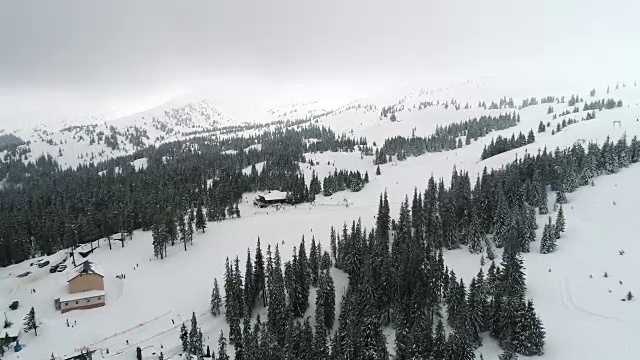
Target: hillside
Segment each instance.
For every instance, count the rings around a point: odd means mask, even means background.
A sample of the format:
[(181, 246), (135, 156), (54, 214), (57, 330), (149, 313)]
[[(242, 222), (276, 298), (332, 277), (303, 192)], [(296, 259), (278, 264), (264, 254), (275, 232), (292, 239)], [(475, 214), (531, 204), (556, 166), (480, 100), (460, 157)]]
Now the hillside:
[[(588, 91), (559, 94), (534, 94), (538, 101), (551, 95), (552, 101), (523, 107), (525, 97), (509, 98), (509, 94), (465, 83), (446, 89), (422, 90), (384, 97), (354, 100), (330, 109), (314, 104), (280, 105), (252, 117), (224, 110), (225, 104), (205, 100), (179, 105), (172, 103), (111, 122), (53, 131), (40, 129), (18, 134), (31, 147), (27, 160), (42, 153), (62, 153), (58, 160), (68, 166), (117, 157), (151, 145), (199, 135), (219, 133), (221, 127), (313, 118), (313, 123), (356, 138), (365, 138), (372, 149), (381, 150), (386, 139), (396, 136), (427, 137), (442, 127), (474, 118), (517, 112), (521, 122), (505, 129), (491, 131), (475, 140), (459, 136), (460, 146), (446, 151), (428, 152), (399, 161), (396, 153), (379, 166), (381, 174), (377, 176), (374, 156), (356, 151), (323, 151), (303, 154), (316, 164), (299, 163), (308, 184), (314, 172), (322, 179), (334, 171), (344, 169), (367, 173), (371, 181), (358, 192), (341, 191), (331, 196), (317, 195), (315, 202), (260, 210), (251, 203), (257, 193), (245, 192), (238, 205), (242, 216), (208, 223), (205, 232), (196, 231), (193, 243), (185, 252), (180, 244), (170, 247), (164, 260), (154, 257), (152, 232), (137, 229), (123, 247), (115, 241), (111, 250), (106, 237), (99, 240), (99, 248), (87, 258), (104, 268), (107, 305), (101, 308), (60, 314), (53, 306), (53, 299), (64, 293), (69, 271), (51, 274), (48, 267), (29, 266), (33, 259), (0, 269), (0, 303), (7, 304), (19, 299), (21, 308), (6, 315), (18, 327), (30, 306), (36, 309), (40, 325), (37, 338), (32, 332), (21, 334), (22, 352), (5, 354), (4, 359), (47, 359), (71, 354), (85, 345), (98, 350), (103, 359), (133, 359), (138, 346), (142, 348), (145, 360), (155, 359), (162, 350), (165, 359), (180, 359), (179, 326), (195, 312), (204, 336), (204, 343), (217, 351), (220, 330), (229, 336), (229, 328), (223, 316), (212, 317), (208, 307), (214, 278), (223, 285), (226, 259), (239, 256), (243, 267), (248, 247), (253, 255), (259, 237), (263, 252), (277, 244), (284, 263), (290, 260), (303, 235), (308, 244), (313, 237), (326, 250), (330, 249), (330, 230), (361, 219), (362, 228), (375, 229), (380, 194), (387, 191), (391, 217), (397, 220), (404, 197), (427, 188), (430, 176), (452, 184), (452, 170), (468, 172), (472, 184), (485, 167), (497, 170), (514, 161), (546, 150), (550, 153), (579, 144), (586, 149), (591, 142), (603, 144), (608, 137), (615, 143), (624, 135), (628, 141), (640, 133), (640, 88), (629, 83), (614, 90), (598, 89), (593, 97)], [(640, 351), (640, 301), (620, 301), (629, 292), (640, 295), (640, 266), (638, 262), (640, 224), (631, 220), (640, 195), (635, 186), (640, 175), (640, 164), (634, 163), (614, 174), (595, 177), (592, 185), (583, 186), (567, 194), (568, 202), (563, 206), (567, 228), (558, 241), (556, 252), (539, 254), (540, 240), (549, 215), (537, 215), (536, 240), (531, 243), (531, 252), (523, 254), (527, 288), (526, 297), (532, 299), (546, 332), (546, 345), (541, 360), (615, 359), (635, 359)], [(468, 284), (481, 267), (481, 254), (471, 254), (466, 246), (444, 251), (445, 264)], [(498, 136), (526, 135), (532, 129), (536, 140), (481, 161), (481, 152)], [(347, 290), (348, 274), (334, 267), (330, 271), (335, 283), (336, 324), (333, 331), (339, 328), (340, 301)], [(482, 345), (474, 353), (493, 360), (502, 352), (497, 342), (485, 331)], [(585, 104), (609, 98), (622, 101), (622, 106), (598, 110), (584, 110)], [(389, 353), (396, 354), (395, 329), (384, 327)], [(306, 314), (314, 321), (316, 289), (312, 287)], [(556, 220), (555, 191), (547, 191), (550, 216)], [(46, 257), (53, 264), (65, 260), (65, 250)], [(258, 133), (260, 129), (232, 131), (229, 137)], [(266, 321), (267, 310), (259, 304), (253, 313)], [(570, 107), (566, 102), (574, 93), (585, 100)], [(149, 167), (146, 159), (137, 159), (134, 167)], [(253, 144), (244, 150), (262, 152), (261, 144)], [(502, 249), (496, 249), (496, 264), (501, 261)], [(15, 277), (27, 270), (33, 273), (23, 278)], [(546, 126), (545, 132), (537, 132), (541, 122)], [(91, 245), (85, 245), (76, 252), (89, 250)], [(585, 120), (594, 111), (595, 119)], [(115, 278), (124, 272), (126, 279)], [(265, 163), (257, 163), (260, 172)]]

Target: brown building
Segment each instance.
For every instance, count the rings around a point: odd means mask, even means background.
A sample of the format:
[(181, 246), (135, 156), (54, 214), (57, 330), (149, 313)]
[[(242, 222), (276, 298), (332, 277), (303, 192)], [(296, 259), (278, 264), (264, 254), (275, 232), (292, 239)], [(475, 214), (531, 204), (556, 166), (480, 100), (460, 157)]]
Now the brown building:
[(77, 266), (71, 274), (68, 280), (68, 290), (69, 294), (61, 296), (56, 302), (59, 306), (62, 313), (73, 310), (94, 308), (104, 306), (106, 301), (106, 295), (104, 285), (104, 276), (101, 270), (93, 263), (89, 261), (86, 261)]

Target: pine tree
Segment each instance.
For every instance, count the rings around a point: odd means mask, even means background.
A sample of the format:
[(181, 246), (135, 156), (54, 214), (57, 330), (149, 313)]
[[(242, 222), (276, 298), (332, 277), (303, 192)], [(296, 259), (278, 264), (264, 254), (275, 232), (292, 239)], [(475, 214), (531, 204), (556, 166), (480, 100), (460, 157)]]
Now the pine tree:
[(214, 279), (214, 286), (212, 292), (210, 307), (210, 310), (213, 316), (217, 316), (221, 313), (222, 301), (218, 284), (217, 279)]
[(185, 251), (187, 250), (187, 240), (188, 240), (186, 224), (185, 221), (184, 216), (181, 212), (178, 216), (178, 227), (180, 236), (179, 241), (183, 243)]
[(175, 242), (178, 238), (178, 231), (176, 227), (176, 222), (174, 221), (175, 217), (170, 215), (166, 216), (165, 217), (165, 228), (167, 240), (167, 242), (171, 241), (171, 246), (175, 246)]
[(486, 306), (485, 301), (482, 300), (484, 296), (481, 288), (483, 284), (478, 284), (477, 279), (473, 278), (470, 284), (468, 297), (467, 299), (468, 321), (468, 338), (473, 347), (478, 347), (482, 345), (481, 333), (485, 327), (485, 318), (484, 313)]
[(518, 357), (516, 353), (509, 349), (505, 349), (502, 354), (499, 355), (498, 359), (501, 360), (518, 360)]
[(218, 343), (219, 345), (218, 352), (218, 356), (216, 360), (230, 360), (230, 358), (227, 353), (227, 344), (226, 340), (222, 331), (221, 331)]
[(546, 334), (542, 325), (542, 323), (536, 313), (532, 301), (528, 299), (526, 307), (522, 315), (518, 317), (519, 323), (517, 330), (512, 343), (515, 351), (527, 356), (542, 355), (544, 347)]
[(188, 349), (189, 353), (193, 355), (197, 355), (202, 350), (201, 347), (199, 352), (198, 350), (198, 341), (199, 329), (197, 325), (197, 321), (196, 317), (195, 312), (192, 313), (191, 322), (191, 327), (189, 332), (189, 336)]
[(469, 237), (470, 237), (468, 246), (471, 253), (477, 254), (482, 252), (483, 236), (484, 236), (481, 231), (480, 224), (478, 218), (474, 211), (472, 214), (472, 218), (470, 226)]
[(245, 272), (244, 285), (244, 301), (246, 309), (246, 314), (250, 315), (254, 307), (256, 298), (255, 291), (255, 282), (253, 277), (254, 273), (250, 250), (247, 248), (247, 256)]
[(194, 224), (194, 217), (193, 210), (190, 210), (189, 217), (188, 215), (188, 220), (186, 230), (186, 235), (187, 241), (191, 244), (193, 244)]
[(270, 250), (268, 247), (267, 268), (267, 287), (269, 296), (267, 312), (267, 323), (269, 330), (273, 335), (278, 345), (283, 346), (285, 341), (287, 316), (286, 307), (286, 300), (284, 280), (282, 273), (281, 257), (280, 256), (278, 245), (276, 244), (274, 256), (272, 260)]
[(543, 215), (548, 214), (548, 200), (546, 190), (544, 185), (540, 184), (539, 191), (539, 214)]
[(206, 228), (206, 224), (203, 212), (202, 204), (200, 202), (196, 210), (195, 225), (196, 230), (200, 230), (204, 233)]
[(333, 327), (335, 316), (335, 289), (333, 280), (329, 270), (327, 270), (319, 275), (319, 285), (316, 297), (316, 306), (320, 305), (324, 312), (323, 317), (325, 323), (324, 328), (330, 331)]
[(546, 254), (550, 253), (554, 251), (556, 247), (556, 238), (553, 232), (553, 226), (551, 223), (551, 217), (549, 217), (549, 223), (544, 226), (542, 237), (540, 245), (540, 251), (542, 254)]
[(442, 360), (446, 359), (447, 348), (446, 337), (444, 326), (442, 321), (439, 317), (435, 330), (434, 337), (434, 342), (433, 349), (431, 354), (433, 359), (442, 359)]
[(258, 238), (255, 256), (254, 265), (254, 275), (253, 277), (255, 294), (256, 298), (262, 297), (263, 306), (267, 306), (267, 293), (265, 285), (265, 266), (260, 244), (260, 238)]
[(30, 310), (24, 319), (24, 330), (26, 334), (32, 330), (33, 330), (36, 336), (37, 336), (37, 330), (39, 326), (37, 322), (35, 310), (33, 306), (32, 306)]
[(182, 352), (186, 354), (189, 350), (189, 341), (187, 329), (185, 323), (182, 323), (181, 327), (180, 328), (180, 338), (182, 346)]
[(235, 344), (241, 343), (242, 337), (240, 326), (240, 322), (245, 313), (244, 294), (242, 281), (242, 277), (239, 264), (239, 259), (236, 255), (234, 261), (232, 287), (232, 295), (234, 304), (232, 320), (229, 324), (229, 342)]
[(331, 268), (332, 266), (332, 262), (331, 257), (327, 251), (325, 251), (322, 256), (319, 268), (320, 271), (323, 271)]
[(502, 260), (501, 266), (503, 270), (499, 280), (501, 289), (506, 296), (521, 299), (523, 299), (526, 290), (526, 286), (523, 263), (522, 257), (516, 252), (507, 248), (506, 247)]
[(154, 256), (157, 258), (164, 259), (164, 245), (163, 234), (164, 230), (162, 226), (156, 221), (152, 226), (151, 230), (152, 232), (152, 243), (154, 252)]
[(334, 263), (336, 263), (336, 267), (338, 267), (337, 258), (337, 243), (336, 245), (337, 237), (336, 232), (334, 227), (332, 226), (331, 225), (330, 236), (330, 240), (331, 254), (333, 258)]
[(320, 264), (319, 254), (316, 245), (315, 241), (315, 237), (312, 237), (310, 248), (309, 259), (309, 268), (311, 275), (311, 284), (313, 287), (317, 287), (318, 283), (319, 270)]
[(567, 202), (567, 200), (565, 192), (561, 184), (561, 188), (556, 192), (556, 201), (555, 199), (556, 204), (566, 204)]
[(322, 306), (322, 302), (318, 303), (317, 299), (316, 302), (317, 306), (315, 312), (315, 333), (313, 349), (314, 349), (314, 358), (318, 360), (327, 359), (329, 354), (327, 343), (327, 330), (325, 326), (324, 313), (324, 309)]
[(475, 359), (475, 354), (473, 351), (465, 334), (459, 332), (454, 330), (454, 333), (449, 336), (447, 343), (448, 355), (448, 359), (454, 360), (470, 360)]
[(563, 209), (562, 205), (561, 205), (558, 211), (557, 217), (556, 218), (556, 222), (554, 228), (554, 234), (553, 234), (556, 239), (560, 238), (561, 233), (565, 231), (565, 218), (563, 213)]
[(379, 165), (378, 165), (376, 169), (376, 175), (381, 175), (381, 173)]

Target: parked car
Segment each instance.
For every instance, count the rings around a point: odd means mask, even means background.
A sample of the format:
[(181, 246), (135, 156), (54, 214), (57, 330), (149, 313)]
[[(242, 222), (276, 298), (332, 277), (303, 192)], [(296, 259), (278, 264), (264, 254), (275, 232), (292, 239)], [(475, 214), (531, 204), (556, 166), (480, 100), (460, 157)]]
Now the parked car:
[(42, 268), (50, 264), (50, 261), (46, 260), (47, 261), (40, 262), (38, 265), (39, 268)]
[(50, 273), (56, 273), (54, 272), (58, 271), (59, 266), (58, 265), (54, 265), (50, 267)]
[(32, 271), (27, 271), (18, 275), (17, 276), (18, 278), (22, 278), (27, 276), (32, 273), (30, 272)]
[(9, 308), (12, 310), (16, 310), (17, 309), (19, 305), (19, 301), (14, 301), (10, 304)]
[(57, 272), (64, 272), (62, 271), (66, 270), (67, 266), (63, 264), (62, 264), (58, 266)]

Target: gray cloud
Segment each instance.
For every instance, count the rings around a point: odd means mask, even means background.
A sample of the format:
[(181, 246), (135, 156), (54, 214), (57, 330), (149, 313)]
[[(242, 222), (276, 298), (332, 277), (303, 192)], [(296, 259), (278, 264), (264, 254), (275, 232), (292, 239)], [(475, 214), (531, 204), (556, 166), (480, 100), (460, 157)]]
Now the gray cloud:
[[(634, 1), (588, 1), (566, 0), (520, 1), (350, 0), (308, 0), (108, 1), (67, 0), (47, 1), (2, 1), (0, 5), (0, 101), (4, 114), (10, 113), (11, 104), (20, 103), (12, 112), (28, 111), (35, 102), (47, 102), (48, 94), (73, 102), (65, 107), (106, 109), (147, 97), (167, 95), (213, 79), (230, 82), (237, 78), (266, 83), (304, 83), (310, 86), (317, 80), (351, 82), (366, 85), (419, 78), (458, 78), (507, 73), (540, 73), (556, 79), (558, 74), (617, 76), (633, 70), (639, 60), (637, 41), (640, 37), (640, 26), (634, 18), (640, 8)], [(61, 107), (50, 100), (52, 108)]]

